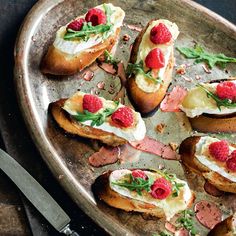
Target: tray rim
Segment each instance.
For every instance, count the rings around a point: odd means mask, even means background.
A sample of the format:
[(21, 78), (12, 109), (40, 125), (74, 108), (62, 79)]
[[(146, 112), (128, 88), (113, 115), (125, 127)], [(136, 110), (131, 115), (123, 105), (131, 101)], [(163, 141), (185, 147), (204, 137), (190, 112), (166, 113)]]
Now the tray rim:
[[(29, 83), (24, 78), (26, 66), (27, 55), (24, 53), (30, 45), (34, 30), (34, 25), (48, 12), (57, 5), (65, 1), (66, 0), (39, 0), (31, 9), (25, 18), (21, 26), (16, 39), (14, 51), (15, 66), (14, 69), (14, 81), (17, 97), (18, 104), (22, 113), (23, 118), (29, 133), (38, 150), (52, 173), (56, 177), (62, 174), (65, 176), (61, 180), (57, 180), (66, 191), (68, 194), (85, 213), (106, 231), (110, 234), (115, 235), (130, 235), (134, 234), (127, 229), (121, 228), (119, 224), (115, 221), (110, 219), (107, 214), (101, 211), (97, 207), (93, 207), (97, 204), (93, 199), (86, 199), (87, 193), (83, 189), (79, 182), (74, 177), (68, 169), (60, 162), (54, 149), (47, 141), (46, 137), (44, 136), (42, 128), (37, 121), (36, 113), (31, 105), (30, 109), (28, 104), (32, 104), (33, 100), (32, 96), (30, 96)], [(216, 13), (201, 5), (191, 0), (172, 0), (173, 4), (177, 2), (188, 5), (188, 7), (198, 11), (205, 15), (209, 20), (218, 23), (217, 29), (218, 28), (227, 34), (231, 34), (232, 38), (236, 38), (236, 26)], [(75, 191), (71, 191), (72, 188)]]

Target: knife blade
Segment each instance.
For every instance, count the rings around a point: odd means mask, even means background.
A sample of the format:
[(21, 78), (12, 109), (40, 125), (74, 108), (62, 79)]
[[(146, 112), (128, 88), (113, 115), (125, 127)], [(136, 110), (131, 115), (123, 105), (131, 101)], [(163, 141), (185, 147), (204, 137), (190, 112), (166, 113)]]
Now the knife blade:
[(25, 196), (36, 208), (47, 220), (55, 229), (61, 233), (71, 236), (79, 236), (75, 231), (70, 229), (70, 225), (69, 224), (71, 220), (67, 214), (64, 211), (57, 203), (41, 185), (21, 166), (17, 161), (4, 151), (0, 148), (0, 168), (15, 184), (21, 191)]

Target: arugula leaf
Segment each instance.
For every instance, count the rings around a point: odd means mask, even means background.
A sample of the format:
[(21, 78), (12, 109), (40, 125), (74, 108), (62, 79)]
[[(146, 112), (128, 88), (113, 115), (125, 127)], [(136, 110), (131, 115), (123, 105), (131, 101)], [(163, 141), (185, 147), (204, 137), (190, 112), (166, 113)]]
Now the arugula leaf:
[(155, 83), (155, 84), (162, 83), (162, 81), (160, 77), (154, 78), (151, 74), (151, 70), (150, 70), (147, 72), (144, 71), (143, 66), (143, 62), (142, 59), (139, 63), (131, 64), (133, 63), (128, 63), (127, 71), (127, 75), (129, 76), (133, 73), (136, 74), (140, 73), (141, 74), (145, 77), (149, 79)]
[(195, 235), (197, 234), (197, 231), (195, 227), (194, 226), (194, 225), (192, 217), (194, 216), (194, 212), (191, 210), (185, 210), (181, 212), (181, 216), (176, 220), (176, 223), (179, 223), (179, 226), (182, 227), (183, 227), (190, 232), (190, 234), (194, 236)]
[(159, 171), (160, 170), (155, 170), (157, 173), (161, 175), (167, 180), (171, 183), (172, 187), (172, 197), (177, 197), (179, 195), (180, 189), (181, 188), (185, 186), (185, 184), (184, 183), (180, 183), (176, 182), (176, 178), (177, 178), (175, 174), (171, 174), (167, 173), (167, 170)]
[(151, 236), (172, 236), (172, 234), (171, 234), (165, 230), (166, 231), (163, 231), (158, 234), (156, 234), (156, 233)]
[(147, 190), (145, 191), (149, 192), (152, 185), (154, 181), (152, 178), (149, 178), (146, 180), (142, 178), (134, 178), (131, 173), (128, 180), (124, 180), (123, 182), (112, 182), (112, 184), (127, 188), (128, 189), (131, 191), (135, 191), (139, 194), (137, 195), (142, 195), (142, 190)]
[(113, 12), (110, 7), (106, 4), (103, 4), (103, 8), (104, 6), (107, 21), (106, 24), (102, 24), (94, 26), (92, 26), (91, 22), (83, 23), (83, 26), (81, 30), (79, 31), (75, 31), (71, 29), (67, 29), (67, 31), (64, 36), (64, 40), (68, 40), (76, 38), (81, 38), (86, 41), (89, 39), (90, 35), (95, 34), (103, 33), (103, 39), (106, 39), (109, 35), (108, 33), (111, 29), (112, 31), (113, 26), (110, 21), (110, 17)]
[(214, 99), (219, 110), (221, 111), (221, 107), (223, 106), (224, 107), (232, 108), (236, 107), (236, 103), (229, 99), (222, 99), (220, 98), (215, 94), (209, 91), (207, 88), (200, 84), (197, 85), (197, 86), (203, 89), (207, 93), (207, 97), (210, 97)]
[(184, 57), (191, 59), (195, 59), (195, 63), (206, 62), (210, 68), (212, 68), (216, 65), (220, 66), (223, 68), (225, 68), (227, 63), (236, 63), (236, 58), (230, 57), (228, 57), (221, 53), (219, 54), (215, 54), (204, 51), (204, 49), (199, 45), (197, 44), (193, 47), (195, 48), (181, 47), (177, 47), (177, 50), (184, 55), (186, 56)]
[(118, 69), (118, 65), (120, 61), (120, 60), (115, 59), (111, 53), (108, 52), (110, 51), (105, 50), (104, 52), (105, 58), (105, 62), (113, 65), (113, 67), (117, 70)]
[(117, 109), (119, 102), (115, 101), (116, 107), (114, 109), (110, 108), (107, 108), (103, 111), (99, 113), (92, 113), (86, 110), (84, 110), (84, 113), (77, 112), (77, 115), (73, 115), (73, 118), (77, 120), (78, 121), (82, 122), (86, 121), (91, 120), (91, 126), (98, 126), (102, 125), (105, 121), (105, 119), (109, 116)]

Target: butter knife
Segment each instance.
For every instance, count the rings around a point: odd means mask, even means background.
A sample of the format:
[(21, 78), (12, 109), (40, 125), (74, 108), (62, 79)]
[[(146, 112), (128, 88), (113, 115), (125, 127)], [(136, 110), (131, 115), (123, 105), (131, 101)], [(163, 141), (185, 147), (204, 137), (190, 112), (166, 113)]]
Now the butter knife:
[(25, 196), (36, 208), (47, 220), (56, 230), (69, 236), (80, 236), (75, 231), (70, 229), (70, 225), (69, 224), (71, 220), (67, 214), (64, 211), (57, 203), (41, 185), (13, 158), (1, 149), (0, 150), (0, 168), (15, 184), (21, 191)]

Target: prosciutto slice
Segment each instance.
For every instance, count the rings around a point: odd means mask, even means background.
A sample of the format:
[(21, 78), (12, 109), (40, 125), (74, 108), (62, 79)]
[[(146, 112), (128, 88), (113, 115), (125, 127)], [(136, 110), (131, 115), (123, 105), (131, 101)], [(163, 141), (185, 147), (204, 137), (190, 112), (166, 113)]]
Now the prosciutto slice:
[(187, 94), (187, 90), (184, 88), (180, 86), (175, 86), (172, 91), (168, 94), (167, 94), (163, 100), (160, 105), (161, 110), (165, 112), (176, 112), (180, 111), (179, 106), (182, 102), (184, 98)]
[(169, 145), (166, 145), (158, 141), (147, 136), (142, 140), (140, 141), (129, 142), (130, 145), (137, 149), (142, 151), (160, 156), (164, 159), (173, 160), (179, 160), (179, 155), (174, 151), (172, 149)]

